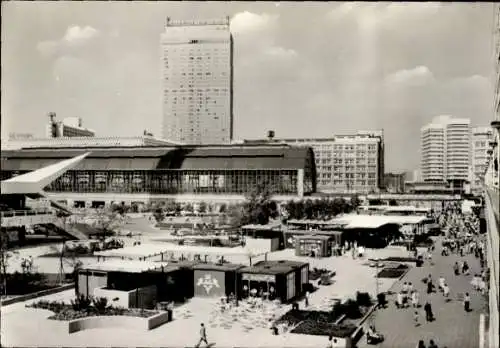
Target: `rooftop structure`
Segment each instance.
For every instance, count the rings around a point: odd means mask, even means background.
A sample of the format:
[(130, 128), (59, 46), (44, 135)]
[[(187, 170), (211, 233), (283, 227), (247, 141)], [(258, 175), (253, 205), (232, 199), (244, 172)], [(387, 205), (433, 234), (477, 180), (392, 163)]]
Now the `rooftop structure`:
[(123, 260), (111, 259), (101, 262), (96, 262), (84, 265), (82, 268), (84, 269), (97, 271), (110, 272), (140, 273), (153, 271), (164, 270), (170, 270), (177, 269), (177, 267), (170, 264), (171, 263), (163, 262), (142, 261), (134, 260)]
[(46, 138), (72, 137), (92, 137), (96, 134), (94, 131), (83, 127), (81, 118), (73, 117), (69, 117), (62, 120), (64, 121), (56, 121), (56, 114), (52, 112), (48, 115), (50, 120), (46, 126)]
[(163, 146), (181, 145), (180, 144), (146, 135), (147, 136), (121, 137), (83, 137), (79, 136), (69, 137), (45, 138), (24, 138), (10, 139), (6, 142), (2, 144), (2, 150), (13, 150), (27, 148), (69, 148), (92, 147), (113, 147), (111, 146), (134, 147)]

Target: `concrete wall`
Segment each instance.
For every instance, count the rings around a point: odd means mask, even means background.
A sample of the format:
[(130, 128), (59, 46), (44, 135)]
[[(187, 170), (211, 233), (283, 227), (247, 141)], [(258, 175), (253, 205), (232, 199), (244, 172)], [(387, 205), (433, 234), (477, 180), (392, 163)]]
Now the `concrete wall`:
[(152, 308), (156, 302), (157, 294), (157, 289), (156, 285), (150, 285), (152, 286), (143, 287), (136, 290), (127, 291), (113, 290), (114, 289), (96, 288), (94, 291), (94, 297), (104, 297), (108, 299), (108, 303), (112, 304), (113, 306), (125, 308)]
[(125, 291), (113, 290), (102, 288), (95, 288), (93, 296), (96, 297), (104, 297), (108, 299), (108, 303), (116, 307), (130, 308), (131, 300), (131, 294), (130, 296), (131, 291)]
[(149, 318), (145, 318), (125, 316), (102, 316), (90, 317), (69, 321), (68, 327), (69, 334), (88, 329), (100, 328), (115, 327), (135, 329), (145, 330), (145, 331), (153, 329), (168, 322), (168, 312), (160, 312), (160, 313)]
[(256, 253), (267, 252), (278, 250), (279, 246), (279, 240), (278, 238), (270, 239), (262, 239), (249, 237), (245, 237), (245, 248), (251, 251)]

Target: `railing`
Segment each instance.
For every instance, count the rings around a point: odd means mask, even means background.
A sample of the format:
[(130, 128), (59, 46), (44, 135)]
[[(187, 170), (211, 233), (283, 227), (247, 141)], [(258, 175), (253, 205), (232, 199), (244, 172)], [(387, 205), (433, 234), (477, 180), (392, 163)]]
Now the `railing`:
[(39, 215), (53, 215), (54, 211), (50, 209), (32, 209), (28, 210), (19, 210), (5, 211), (0, 213), (0, 217), (2, 218), (15, 217), (32, 216)]

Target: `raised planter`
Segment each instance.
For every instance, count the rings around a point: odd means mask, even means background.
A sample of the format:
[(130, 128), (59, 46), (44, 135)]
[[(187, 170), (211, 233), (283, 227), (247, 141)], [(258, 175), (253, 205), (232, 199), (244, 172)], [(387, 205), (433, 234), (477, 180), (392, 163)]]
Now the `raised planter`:
[(146, 331), (151, 330), (168, 322), (171, 318), (168, 312), (161, 312), (149, 318), (143, 318), (127, 316), (99, 316), (89, 317), (73, 320), (68, 322), (68, 331), (70, 334), (76, 332), (84, 330), (98, 328), (117, 327), (135, 329)]

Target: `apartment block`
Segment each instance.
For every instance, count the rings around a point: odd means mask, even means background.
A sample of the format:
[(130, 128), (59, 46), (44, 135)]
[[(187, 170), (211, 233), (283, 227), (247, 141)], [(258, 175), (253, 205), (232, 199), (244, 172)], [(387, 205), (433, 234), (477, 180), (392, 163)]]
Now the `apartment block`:
[(424, 181), (447, 182), (455, 186), (462, 186), (464, 182), (468, 181), (471, 167), (471, 127), (469, 119), (455, 118), (448, 116), (438, 116), (429, 124), (421, 128), (421, 164), (422, 176)]

